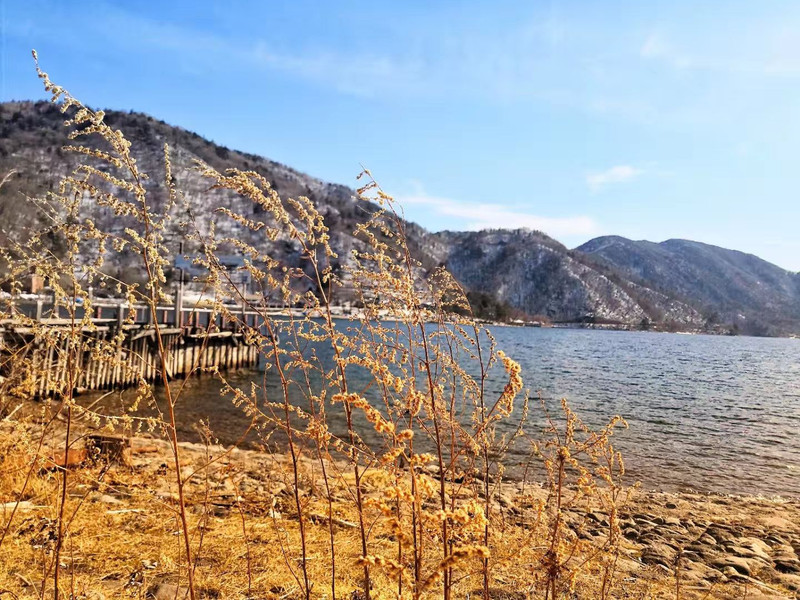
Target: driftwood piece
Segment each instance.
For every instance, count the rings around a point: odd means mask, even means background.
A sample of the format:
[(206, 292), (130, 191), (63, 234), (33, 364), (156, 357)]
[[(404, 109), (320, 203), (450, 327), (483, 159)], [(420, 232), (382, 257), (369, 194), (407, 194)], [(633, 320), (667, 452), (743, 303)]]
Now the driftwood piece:
[(45, 470), (58, 469), (71, 469), (80, 467), (84, 465), (89, 457), (86, 448), (69, 448), (65, 453), (63, 449), (55, 449), (48, 458), (47, 462), (44, 468)]

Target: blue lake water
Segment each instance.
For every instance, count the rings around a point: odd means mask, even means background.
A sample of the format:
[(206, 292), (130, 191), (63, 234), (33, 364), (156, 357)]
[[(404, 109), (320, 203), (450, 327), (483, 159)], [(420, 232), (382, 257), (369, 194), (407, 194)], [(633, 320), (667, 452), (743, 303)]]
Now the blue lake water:
[[(800, 340), (767, 338), (700, 336), (641, 332), (495, 327), (492, 331), (500, 348), (521, 363), (525, 385), (534, 393), (541, 392), (551, 410), (557, 411), (558, 399), (566, 397), (575, 411), (590, 425), (598, 428), (616, 413), (626, 419), (630, 428), (615, 433), (614, 442), (625, 458), (629, 482), (640, 481), (645, 488), (669, 491), (693, 490), (726, 493), (800, 496)], [(249, 423), (240, 410), (219, 395), (220, 384), (208, 376), (190, 379), (180, 408), (183, 437), (196, 437), (190, 424), (201, 418), (209, 420), (221, 442), (232, 443), (239, 439)], [(243, 386), (262, 381), (263, 372), (244, 371), (229, 375), (232, 383)], [(534, 401), (528, 427), (534, 435), (544, 422), (542, 408)], [(487, 383), (490, 393), (500, 393), (505, 382), (500, 372)], [(332, 429), (343, 428), (342, 416), (329, 409)]]
[(550, 397), (567, 397), (575, 410), (595, 426), (614, 413), (625, 417), (630, 427), (616, 436), (616, 443), (625, 458), (629, 475), (647, 487), (673, 491), (690, 489), (728, 493), (800, 495), (800, 340), (790, 339), (682, 335), (661, 333), (578, 330), (495, 328), (497, 342), (522, 363), (526, 384)]

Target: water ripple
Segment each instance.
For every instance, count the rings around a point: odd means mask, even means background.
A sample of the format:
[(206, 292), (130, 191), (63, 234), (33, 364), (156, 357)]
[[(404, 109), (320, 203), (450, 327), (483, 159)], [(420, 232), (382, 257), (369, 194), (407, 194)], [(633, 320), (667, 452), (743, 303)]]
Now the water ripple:
[(616, 436), (616, 445), (623, 451), (630, 474), (634, 473), (646, 487), (673, 490), (692, 488), (706, 491), (775, 494), (800, 496), (800, 437), (796, 432), (800, 414), (800, 346), (799, 340), (708, 336), (681, 336), (668, 334), (577, 330), (497, 328), (493, 331), (500, 346), (522, 363), (527, 385), (553, 397), (567, 397), (586, 420), (597, 424), (614, 412), (626, 417), (631, 427)]

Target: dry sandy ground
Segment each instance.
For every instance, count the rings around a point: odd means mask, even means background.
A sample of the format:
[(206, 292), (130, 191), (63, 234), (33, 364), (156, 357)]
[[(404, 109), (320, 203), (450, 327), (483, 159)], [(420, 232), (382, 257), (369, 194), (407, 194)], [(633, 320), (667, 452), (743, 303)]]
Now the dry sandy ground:
[[(796, 500), (693, 494), (670, 494), (635, 491), (621, 514), (622, 548), (617, 564), (619, 575), (613, 598), (800, 598), (800, 502)], [(168, 443), (156, 438), (134, 437), (128, 466), (90, 463), (69, 468), (69, 527), (62, 558), (62, 581), (74, 598), (174, 597), (182, 582), (181, 538), (175, 510), (176, 492)], [(185, 443), (180, 446), (194, 548), (199, 549), (196, 576), (205, 598), (292, 598), (300, 596), (292, 571), (297, 572), (297, 527), (292, 489), (287, 480), (287, 455)], [(34, 598), (41, 594), (41, 582), (52, 578), (52, 550), (60, 474), (57, 469), (37, 472), (16, 511), (0, 550), (0, 598)], [(532, 539), (537, 503), (548, 495), (543, 488), (506, 481), (495, 499), (496, 528), (502, 541), (495, 553), (497, 587), (493, 597), (515, 599), (540, 596), (529, 587), (542, 540)], [(327, 554), (330, 527), (318, 462), (309, 458), (301, 460), (301, 495), (308, 515), (311, 576), (320, 583), (318, 597), (329, 597), (327, 561), (313, 559)], [(334, 520), (340, 585), (337, 597), (358, 598), (359, 580), (357, 531), (347, 489), (334, 489)], [(0, 425), (0, 441), (4, 442), (0, 465), (0, 525), (8, 524), (23, 477), (22, 463), (13, 460), (33, 451), (14, 440), (18, 427), (6, 422)], [(608, 515), (590, 508), (567, 513), (567, 523), (588, 548), (604, 544)], [(593, 598), (592, 571), (588, 567), (578, 581), (579, 598)], [(458, 586), (456, 597), (464, 597), (479, 588), (479, 579), (467, 577)], [(366, 496), (380, 496), (382, 483), (366, 477)], [(57, 433), (44, 446), (59, 444)], [(469, 499), (472, 490), (466, 489), (458, 493)], [(387, 536), (387, 553), (391, 551), (391, 539)], [(380, 540), (380, 526), (372, 533)]]

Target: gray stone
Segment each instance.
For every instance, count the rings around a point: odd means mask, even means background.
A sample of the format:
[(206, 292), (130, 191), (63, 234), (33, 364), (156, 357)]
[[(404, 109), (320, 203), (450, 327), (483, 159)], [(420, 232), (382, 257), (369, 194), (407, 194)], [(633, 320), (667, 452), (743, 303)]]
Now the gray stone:
[(709, 581), (716, 581), (721, 579), (722, 575), (719, 571), (701, 562), (688, 560), (682, 563), (681, 573), (683, 577), (692, 582), (696, 582), (704, 580)]
[(686, 550), (694, 553), (698, 556), (702, 558), (708, 558), (710, 554), (712, 554), (713, 550), (711, 547), (698, 543), (694, 543), (687, 546)]
[(167, 583), (158, 583), (151, 585), (146, 594), (146, 598), (153, 600), (184, 600), (189, 598), (189, 589), (178, 585)]
[(670, 526), (682, 528), (682, 524), (679, 518), (675, 517), (669, 517), (665, 518), (665, 524)]
[(729, 567), (733, 569), (740, 574), (750, 576), (753, 574), (754, 568), (753, 561), (742, 557), (734, 556), (722, 556), (712, 561), (711, 566), (721, 570), (724, 574), (729, 575)]
[(607, 518), (604, 514), (597, 512), (592, 512), (586, 515), (597, 523), (605, 527), (609, 526), (609, 522)]
[(632, 540), (638, 540), (640, 537), (640, 533), (636, 528), (630, 527), (623, 530), (623, 534), (625, 538)]
[(775, 568), (778, 572), (791, 574), (800, 573), (800, 562), (796, 555), (780, 555), (773, 557)]
[(642, 552), (642, 561), (646, 564), (655, 565), (659, 564), (669, 568), (673, 567), (677, 556), (677, 552), (674, 548), (667, 544), (662, 542), (655, 542), (648, 545)]
[(788, 589), (794, 592), (800, 592), (800, 575), (788, 574), (779, 574), (778, 578), (781, 584)]
[(110, 504), (123, 504), (122, 500), (115, 497), (107, 494), (102, 494), (98, 499), (99, 502)]
[(717, 540), (712, 536), (707, 533), (701, 536), (698, 541), (704, 544), (712, 547), (717, 545)]

